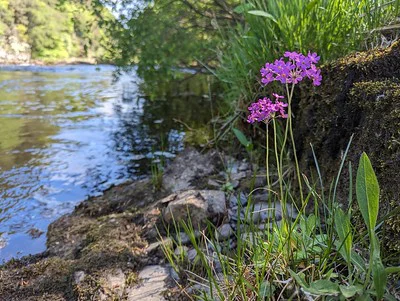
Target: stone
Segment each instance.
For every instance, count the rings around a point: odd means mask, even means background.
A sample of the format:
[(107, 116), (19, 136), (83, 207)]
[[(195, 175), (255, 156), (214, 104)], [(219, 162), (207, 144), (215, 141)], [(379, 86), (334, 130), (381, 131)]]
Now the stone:
[[(195, 187), (206, 186), (207, 177), (211, 175), (216, 171), (216, 167), (219, 160), (218, 152), (214, 151), (211, 151), (207, 153), (201, 153), (195, 149), (188, 147), (176, 157), (172, 164), (168, 166), (163, 176), (163, 185), (166, 191), (177, 192), (190, 189), (194, 189)], [(203, 180), (206, 183), (202, 183)]]
[(246, 178), (246, 172), (244, 171), (239, 171), (241, 172), (233, 173), (232, 173), (230, 177), (231, 181), (239, 181), (245, 178)]
[[(266, 202), (261, 202), (254, 204), (252, 213), (246, 217), (247, 223), (262, 223), (268, 219), (278, 221), (282, 219), (282, 208), (280, 203), (276, 203), (270, 204)], [(292, 219), (296, 218), (298, 214), (295, 208), (291, 204), (286, 204), (286, 208), (288, 217)]]
[(251, 195), (251, 198), (254, 203), (263, 202), (268, 202), (268, 196), (269, 198), (268, 192), (267, 192), (264, 190), (258, 190), (257, 192)]
[(197, 250), (193, 248), (187, 251), (187, 257), (189, 262), (194, 263), (196, 259), (197, 255)]
[(162, 255), (163, 253), (163, 247), (171, 248), (173, 246), (173, 242), (171, 238), (163, 238), (163, 239), (150, 244), (146, 249), (147, 256), (148, 255)]
[(224, 216), (226, 212), (226, 201), (224, 192), (216, 190), (189, 190), (177, 194), (174, 200), (170, 201), (167, 206), (163, 211), (163, 218), (168, 224), (173, 222), (178, 223), (182, 221), (187, 222), (190, 220), (195, 229), (199, 229), (199, 227), (204, 226), (207, 219), (216, 222)]
[(103, 292), (107, 292), (107, 294), (103, 293), (100, 294), (100, 299), (103, 300), (109, 300), (110, 295), (111, 296), (118, 296), (121, 298), (124, 292), (125, 287), (126, 277), (122, 270), (121, 269), (117, 269), (107, 274), (102, 282)]
[(219, 189), (222, 185), (218, 182), (217, 181), (212, 179), (208, 179), (207, 185), (209, 189), (210, 188)]
[(238, 171), (245, 171), (250, 170), (250, 164), (248, 162), (242, 161), (239, 165), (238, 167)]
[(234, 231), (230, 225), (228, 224), (224, 224), (222, 225), (216, 229), (215, 234), (217, 240), (226, 240), (230, 238), (234, 233)]
[(127, 295), (127, 301), (164, 301), (165, 299), (162, 294), (167, 289), (167, 285), (166, 281), (170, 276), (169, 270), (167, 267), (159, 265), (153, 265), (151, 266), (147, 266), (139, 272), (138, 278), (142, 280), (141, 283), (132, 288), (126, 289)]
[(208, 204), (208, 210), (211, 216), (209, 217), (220, 217), (225, 215), (226, 211), (226, 201), (225, 194), (223, 191), (213, 190), (200, 190), (200, 193), (205, 200)]
[(228, 209), (228, 218), (231, 224), (232, 223), (237, 223), (238, 219), (239, 217), (241, 221), (245, 219), (245, 214), (243, 210), (239, 210), (239, 208), (234, 208), (236, 209), (231, 208), (233, 209)]
[(176, 199), (168, 203), (168, 205), (163, 211), (163, 216), (164, 220), (168, 223), (179, 223), (183, 221), (187, 223), (190, 220), (194, 228), (199, 228), (202, 224), (203, 226), (205, 221), (208, 217), (208, 204), (199, 191), (193, 190), (189, 190), (177, 195)]
[(78, 285), (79, 284), (84, 281), (84, 280), (86, 276), (84, 271), (76, 271), (74, 274), (73, 278), (74, 280), (74, 284)]
[(187, 255), (187, 251), (188, 253), (189, 248), (185, 246), (179, 246), (175, 249), (174, 254), (177, 256), (181, 256), (186, 257)]
[(244, 193), (240, 193), (239, 196), (234, 195), (236, 194), (231, 194), (228, 200), (228, 204), (230, 208), (233, 208), (239, 206), (240, 203), (241, 207), (242, 207), (246, 206), (247, 202), (247, 198), (245, 194)]

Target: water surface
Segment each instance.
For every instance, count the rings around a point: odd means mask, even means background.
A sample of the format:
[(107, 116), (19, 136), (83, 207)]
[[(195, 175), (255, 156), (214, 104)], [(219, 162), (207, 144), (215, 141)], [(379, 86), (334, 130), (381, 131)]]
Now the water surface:
[(0, 260), (40, 252), (45, 249), (45, 233), (37, 238), (30, 236), (47, 230), (47, 225), (61, 215), (72, 211), (75, 205), (89, 195), (96, 195), (112, 184), (142, 177), (149, 173), (151, 161), (162, 158), (173, 158), (183, 147), (184, 128), (182, 124), (204, 124), (210, 119), (210, 104), (205, 96), (207, 86), (203, 80), (195, 77), (190, 81), (171, 84), (165, 93), (151, 101), (142, 95), (139, 88), (140, 79), (133, 73), (123, 75), (117, 83), (113, 81), (114, 66), (82, 66), (33, 67), (0, 67), (0, 233)]

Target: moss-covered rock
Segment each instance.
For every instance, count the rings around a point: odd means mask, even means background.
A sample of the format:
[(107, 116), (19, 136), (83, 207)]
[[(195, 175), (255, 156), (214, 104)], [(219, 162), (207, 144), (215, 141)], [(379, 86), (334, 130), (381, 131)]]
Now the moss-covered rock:
[[(315, 166), (310, 144), (312, 142), (325, 182), (325, 186), (329, 189), (330, 182), (337, 174), (341, 159), (352, 135), (354, 135), (347, 159), (353, 163), (353, 170), (356, 170), (359, 157), (364, 150), (370, 158), (377, 175), (381, 188), (381, 201), (380, 212), (381, 217), (399, 208), (400, 202), (400, 43), (398, 42), (386, 49), (353, 54), (323, 67), (323, 85), (312, 89), (302, 87), (300, 96), (297, 100), (295, 124), (296, 145), (303, 170), (315, 171)], [(386, 246), (385, 251), (391, 252), (400, 250), (400, 219), (398, 213), (385, 221), (383, 234)], [(349, 174), (346, 167), (341, 177), (340, 186), (339, 200), (346, 204), (348, 194)]]

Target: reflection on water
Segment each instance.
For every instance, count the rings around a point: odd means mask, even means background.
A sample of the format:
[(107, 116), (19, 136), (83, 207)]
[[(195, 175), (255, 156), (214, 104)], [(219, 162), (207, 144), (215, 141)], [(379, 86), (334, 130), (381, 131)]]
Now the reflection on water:
[(0, 260), (45, 250), (45, 234), (34, 240), (26, 231), (35, 228), (45, 231), (49, 223), (64, 213), (70, 212), (75, 204), (89, 195), (98, 194), (113, 183), (143, 176), (149, 172), (149, 164), (153, 157), (162, 155), (171, 159), (183, 146), (182, 140), (184, 135), (182, 126), (173, 120), (173, 117), (191, 125), (206, 123), (210, 116), (210, 104), (202, 95), (207, 92), (204, 80), (197, 78), (179, 85), (173, 85), (162, 98), (150, 101), (140, 95), (137, 85), (138, 78), (133, 74), (123, 76), (118, 82), (112, 83), (113, 66), (60, 66), (56, 67), (0, 67), (0, 230), (3, 234), (0, 239)]

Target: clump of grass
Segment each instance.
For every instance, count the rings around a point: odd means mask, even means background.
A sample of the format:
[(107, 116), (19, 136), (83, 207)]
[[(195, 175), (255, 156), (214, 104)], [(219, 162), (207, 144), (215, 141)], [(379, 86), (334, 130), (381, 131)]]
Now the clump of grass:
[(270, 0), (246, 0), (234, 10), (241, 15), (244, 21), (227, 33), (219, 55), (220, 66), (216, 70), (217, 77), (227, 85), (225, 98), (235, 104), (242, 99), (249, 101), (253, 100), (260, 91), (255, 85), (258, 75), (254, 70), (258, 70), (266, 61), (272, 61), (287, 49), (292, 49), (305, 53), (312, 50), (320, 54), (323, 62), (329, 61), (343, 56), (352, 52), (363, 50), (373, 45), (379, 45), (378, 41), (381, 37), (381, 27), (398, 21), (400, 1), (380, 0), (373, 1), (369, 0), (298, 0), (292, 1)]
[[(198, 284), (199, 298), (203, 300), (294, 300), (342, 300), (346, 299), (369, 300), (393, 299), (387, 288), (387, 274), (400, 272), (400, 267), (384, 267), (381, 259), (378, 235), (379, 184), (368, 156), (363, 152), (359, 162), (356, 180), (356, 191), (358, 207), (365, 224), (367, 231), (363, 232), (352, 226), (353, 181), (351, 164), (349, 164), (350, 181), (347, 208), (343, 209), (337, 197), (338, 185), (351, 142), (347, 146), (336, 177), (332, 182), (329, 189), (325, 188), (315, 153), (315, 163), (319, 178), (319, 185), (310, 182), (308, 178), (301, 173), (297, 157), (292, 122), (292, 105), (294, 86), (303, 79), (309, 78), (315, 86), (319, 85), (322, 78), (316, 65), (319, 59), (316, 53), (305, 55), (295, 52), (286, 52), (283, 59), (267, 65), (262, 71), (264, 85), (278, 80), (285, 85), (287, 104), (279, 100), (286, 97), (274, 93), (275, 101), (266, 97), (251, 105), (248, 119), (249, 123), (261, 122), (267, 129), (272, 123), (273, 137), (273, 155), (278, 179), (275, 183), (280, 188), (276, 189), (269, 172), (268, 136), (266, 142), (266, 174), (269, 208), (274, 213), (274, 207), (280, 205), (282, 217), (278, 220), (274, 214), (267, 214), (267, 222), (261, 230), (252, 217), (254, 210), (251, 197), (248, 201), (245, 218), (241, 218), (239, 209), (237, 218), (235, 247), (231, 245), (231, 241), (219, 241), (214, 226), (210, 224), (200, 237), (196, 236), (190, 221), (181, 225), (187, 234), (201, 264), (201, 268), (196, 270), (182, 264), (186, 261), (184, 252), (178, 252), (180, 257), (173, 256), (172, 249), (165, 249), (166, 256), (176, 269), (185, 272), (190, 281)], [(283, 162), (288, 142), (293, 150), (294, 164), (294, 173), (289, 177), (285, 177), (286, 171)], [(285, 120), (283, 142), (279, 143), (277, 138), (278, 134), (276, 119)], [(245, 137), (235, 132), (244, 147), (249, 144)], [(298, 214), (293, 214), (293, 207), (297, 207)], [(180, 241), (178, 247), (183, 248)]]
[[(215, 234), (215, 227), (211, 224), (198, 236), (189, 221), (180, 225), (190, 239), (190, 243), (196, 251), (196, 264), (189, 264), (186, 252), (176, 252), (171, 245), (164, 250), (168, 260), (187, 280), (187, 285), (196, 287), (195, 294), (199, 300), (345, 300), (396, 300), (389, 292), (386, 283), (388, 273), (400, 273), (400, 267), (384, 267), (379, 253), (378, 228), (376, 222), (379, 194), (379, 186), (371, 164), (365, 152), (360, 159), (356, 182), (357, 201), (367, 229), (366, 233), (354, 228), (351, 223), (353, 213), (351, 204), (343, 210), (334, 198), (337, 182), (332, 182), (326, 196), (315, 189), (316, 185), (308, 186), (309, 191), (305, 198), (306, 203), (313, 203), (313, 212), (306, 215), (305, 206), (299, 209), (299, 214), (293, 219), (283, 216), (279, 222), (273, 215), (269, 222), (270, 227), (260, 231), (258, 224), (245, 222), (252, 219), (238, 219), (237, 231), (235, 234), (236, 248), (231, 248), (226, 241), (219, 241)], [(185, 248), (178, 238), (174, 244), (180, 248)], [(250, 201), (246, 213), (252, 214)], [(352, 197), (352, 187), (348, 196)], [(351, 164), (349, 168), (351, 174)]]
[(161, 190), (163, 183), (163, 178), (164, 170), (163, 165), (159, 162), (152, 161), (151, 166), (151, 180), (154, 190), (157, 191)]

